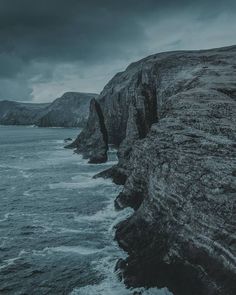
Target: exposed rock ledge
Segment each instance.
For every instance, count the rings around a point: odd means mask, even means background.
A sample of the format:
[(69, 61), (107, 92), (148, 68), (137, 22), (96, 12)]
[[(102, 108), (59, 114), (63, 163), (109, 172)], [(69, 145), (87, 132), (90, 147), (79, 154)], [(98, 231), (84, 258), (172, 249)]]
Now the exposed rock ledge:
[(236, 46), (202, 51), (193, 51), (171, 52), (154, 55), (132, 64), (123, 72), (116, 75), (107, 85), (96, 101), (92, 102), (87, 126), (73, 145), (86, 156), (99, 162), (106, 161), (107, 143), (119, 146), (118, 154), (119, 162), (117, 166), (101, 175), (116, 177), (116, 182), (125, 183), (123, 191), (116, 199), (116, 208), (120, 209), (130, 205), (136, 210), (133, 216), (119, 224), (116, 231), (116, 238), (120, 246), (130, 254), (127, 260), (118, 264), (122, 275), (127, 286), (166, 286), (176, 295), (232, 295), (236, 293), (236, 140)]

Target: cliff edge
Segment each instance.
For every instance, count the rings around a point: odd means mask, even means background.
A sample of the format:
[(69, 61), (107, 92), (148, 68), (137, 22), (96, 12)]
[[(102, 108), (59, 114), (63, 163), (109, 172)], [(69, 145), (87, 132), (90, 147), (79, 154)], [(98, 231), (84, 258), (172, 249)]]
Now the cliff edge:
[(130, 65), (125, 71), (116, 75), (107, 85), (97, 99), (91, 103), (89, 119), (85, 128), (73, 144), (86, 157), (95, 162), (105, 162), (109, 143), (118, 147), (118, 165), (100, 175), (105, 176), (112, 176), (117, 183), (123, 183), (125, 187), (115, 201), (116, 208), (121, 209), (127, 206), (133, 207), (136, 211), (130, 218), (117, 225), (116, 238), (120, 246), (128, 252), (129, 256), (126, 260), (117, 264), (128, 287), (139, 286), (167, 286), (174, 294), (187, 295), (234, 295), (236, 289), (236, 137), (236, 46), (210, 50), (169, 52), (153, 55)]

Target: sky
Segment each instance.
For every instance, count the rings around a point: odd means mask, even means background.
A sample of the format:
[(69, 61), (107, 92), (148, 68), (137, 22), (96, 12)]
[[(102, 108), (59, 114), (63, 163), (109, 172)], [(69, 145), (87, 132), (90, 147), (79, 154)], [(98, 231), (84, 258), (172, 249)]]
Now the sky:
[(122, 71), (132, 62), (155, 53), (172, 50), (201, 49), (236, 45), (236, 0), (230, 0), (99, 0), (0, 0), (0, 100), (9, 100), (43, 102), (51, 101), (60, 96), (66, 91), (91, 92), (97, 93), (101, 92), (106, 83), (118, 72)]

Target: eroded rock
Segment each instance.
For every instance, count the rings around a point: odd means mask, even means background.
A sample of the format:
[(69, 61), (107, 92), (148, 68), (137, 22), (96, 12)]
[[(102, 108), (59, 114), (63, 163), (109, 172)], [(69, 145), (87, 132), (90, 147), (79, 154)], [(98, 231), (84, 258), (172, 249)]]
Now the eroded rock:
[[(171, 52), (154, 55), (132, 64), (123, 72), (116, 75), (104, 89), (98, 99), (103, 115), (109, 143), (118, 145), (119, 164), (112, 169), (122, 172), (127, 178), (122, 192), (115, 201), (117, 209), (132, 206), (136, 211), (129, 219), (122, 222), (117, 226), (116, 238), (120, 246), (130, 255), (122, 266), (122, 275), (127, 287), (146, 286), (166, 286), (177, 295), (234, 295), (236, 288), (236, 181), (235, 177), (236, 153), (236, 46), (202, 51), (187, 51)], [(96, 135), (100, 127), (95, 116), (82, 136), (85, 149), (91, 148), (89, 157), (96, 155)], [(107, 150), (103, 148), (103, 155)]]
[(104, 117), (99, 104), (96, 99), (92, 99), (90, 103), (90, 108), (89, 117), (85, 129), (80, 133), (78, 138), (70, 145), (66, 147), (75, 148), (78, 153), (82, 153), (85, 158), (89, 158), (89, 163), (104, 163), (107, 159), (108, 141), (108, 137), (106, 128), (104, 122)]

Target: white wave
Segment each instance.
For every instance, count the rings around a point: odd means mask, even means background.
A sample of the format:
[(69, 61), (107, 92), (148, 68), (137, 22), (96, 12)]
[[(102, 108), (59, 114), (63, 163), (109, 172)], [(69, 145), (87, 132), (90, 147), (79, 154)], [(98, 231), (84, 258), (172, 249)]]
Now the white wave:
[(36, 125), (28, 125), (24, 128), (38, 128), (38, 126)]
[(94, 285), (90, 285), (83, 287), (79, 288), (75, 288), (70, 294), (71, 295), (95, 295), (93, 294), (100, 295), (130, 295), (134, 292), (141, 292), (142, 295), (173, 295), (169, 290), (165, 288), (161, 289), (155, 288), (146, 289), (146, 290), (142, 288), (130, 289), (125, 288), (125, 286), (120, 282), (113, 282), (109, 280), (105, 280), (100, 283), (101, 284)]
[[(104, 163), (96, 164), (96, 167), (98, 170), (96, 173), (102, 172), (104, 169), (108, 169), (108, 168), (113, 166), (117, 164), (117, 160), (112, 160), (108, 161)], [(80, 166), (86, 166), (95, 167), (95, 164), (89, 163), (88, 160), (82, 159), (82, 156), (80, 159), (80, 162), (76, 163)], [(79, 156), (81, 156), (80, 154)]]
[(4, 222), (4, 221), (8, 220), (8, 219), (10, 215), (10, 213), (7, 213), (5, 214), (3, 219), (0, 219), (0, 222)]
[(32, 175), (27, 173), (26, 174), (25, 170), (22, 169), (18, 172), (20, 172), (24, 178), (28, 178)]
[(8, 267), (14, 264), (15, 262), (16, 261), (20, 259), (22, 255), (23, 255), (28, 252), (24, 251), (26, 250), (21, 250), (19, 253), (19, 255), (13, 258), (8, 259), (4, 260), (2, 265), (0, 265), (0, 270)]
[(40, 225), (40, 227), (44, 230), (42, 231), (46, 233), (47, 232), (51, 232), (52, 231), (52, 227), (44, 225)]
[(14, 257), (16, 258), (12, 258), (10, 259), (4, 260), (2, 265), (0, 265), (0, 270), (5, 268), (9, 266), (14, 264), (17, 259), (18, 261), (19, 257)]
[(89, 285), (82, 287), (78, 287), (73, 290), (69, 295), (95, 295), (93, 294), (100, 295), (130, 295), (135, 291), (139, 292), (143, 295), (174, 295), (169, 292), (167, 288), (157, 289), (159, 288), (149, 288), (151, 289), (139, 288), (127, 289), (123, 282), (119, 280), (114, 271), (115, 266), (117, 258), (116, 255), (125, 259), (126, 254), (120, 249), (118, 247), (111, 247), (110, 252), (111, 256), (107, 256), (101, 260), (94, 263), (98, 264), (95, 267), (99, 272), (104, 274), (105, 278), (98, 284)]
[(23, 193), (23, 197), (24, 196), (28, 197), (32, 195), (30, 192), (32, 190), (27, 190)]
[(88, 231), (87, 229), (80, 230), (76, 229), (64, 228), (60, 228), (59, 227), (58, 232), (63, 233), (72, 233), (79, 234), (83, 233), (81, 234), (88, 233), (92, 233), (92, 231)]
[(108, 232), (113, 232), (115, 225), (116, 225), (120, 222), (127, 219), (128, 218), (133, 215), (134, 211), (132, 208), (128, 207), (126, 208), (121, 211), (117, 211), (115, 220), (112, 221), (108, 230), (110, 231)]
[(106, 221), (110, 222), (108, 229), (109, 230), (120, 221), (125, 219), (130, 216), (133, 212), (133, 209), (129, 208), (127, 208), (121, 211), (115, 211), (114, 207), (114, 203), (113, 199), (108, 202), (107, 208), (106, 206), (103, 210), (101, 210), (92, 215), (76, 215), (74, 218), (75, 221), (80, 222), (106, 222)]
[(59, 189), (57, 188), (64, 189), (81, 189), (94, 188), (103, 185), (108, 186), (112, 184), (112, 181), (108, 181), (101, 178), (95, 179), (90, 178), (90, 177), (83, 176), (79, 177), (78, 175), (78, 182), (61, 182), (57, 183), (49, 184), (49, 188), (52, 189)]
[(72, 180), (80, 181), (83, 177), (84, 179), (87, 178), (91, 178), (93, 177), (95, 173), (93, 172), (83, 172), (85, 173), (80, 173), (78, 176), (78, 174), (74, 176), (71, 177)]
[(40, 128), (54, 129), (65, 129), (66, 127), (57, 126), (53, 126), (51, 127), (42, 127)]
[(32, 254), (35, 256), (42, 256), (43, 257), (47, 255), (47, 251), (46, 253), (45, 249), (41, 250), (32, 250)]
[(0, 249), (5, 247), (6, 243), (10, 240), (11, 240), (13, 239), (5, 236), (1, 236), (3, 237), (0, 237), (0, 241), (1, 239), (2, 241), (0, 245)]
[(116, 261), (116, 258), (114, 254), (118, 251), (119, 253), (119, 249), (116, 249), (111, 246), (110, 250), (111, 254), (107, 253), (106, 252), (106, 257), (105, 257), (99, 261), (95, 261), (94, 264), (95, 264), (94, 268), (100, 273), (102, 273), (105, 277), (105, 279), (98, 284), (94, 285), (89, 285), (82, 287), (75, 288), (71, 293), (70, 295), (95, 295), (93, 294), (102, 295), (130, 295), (130, 292), (127, 290), (122, 282), (120, 282), (114, 273), (114, 269)]
[(159, 289), (155, 288), (146, 289), (146, 291), (144, 288), (140, 289), (141, 293), (142, 291), (142, 295), (173, 295), (173, 293), (172, 293), (166, 288)]
[(55, 140), (56, 143), (61, 144), (65, 144), (64, 140)]
[(75, 221), (80, 222), (98, 222), (106, 226), (107, 234), (111, 236), (111, 244), (103, 249), (103, 257), (98, 260), (94, 260), (92, 263), (94, 267), (98, 272), (103, 274), (105, 278), (98, 284), (89, 285), (82, 287), (78, 287), (73, 290), (70, 295), (95, 295), (93, 294), (102, 295), (130, 295), (132, 292), (137, 291), (141, 292), (142, 295), (172, 295), (167, 289), (161, 289), (153, 288), (146, 290), (143, 288), (141, 288), (130, 290), (125, 287), (124, 283), (119, 281), (114, 271), (116, 263), (118, 258), (123, 258), (124, 260), (127, 256), (127, 253), (122, 250), (113, 239), (112, 237), (114, 234), (114, 226), (121, 221), (126, 219), (132, 215), (134, 211), (130, 208), (127, 208), (121, 211), (116, 211), (114, 208), (114, 199), (109, 200), (107, 205), (104, 209), (99, 211), (92, 215), (80, 215), (75, 216)]
[(48, 254), (59, 253), (71, 253), (81, 255), (90, 255), (98, 253), (102, 251), (104, 249), (96, 249), (79, 246), (60, 246), (56, 247), (47, 247), (42, 250), (34, 250), (33, 253), (35, 255), (42, 255), (44, 256)]
[[(17, 166), (4, 164), (2, 165), (0, 165), (1, 168), (12, 169), (20, 170), (20, 172), (23, 171), (23, 170), (21, 166)], [(29, 170), (26, 168), (24, 168), (24, 170)]]
[(111, 166), (116, 165), (118, 161), (116, 160), (110, 160), (106, 162), (99, 165), (105, 166), (109, 166), (110, 165)]

